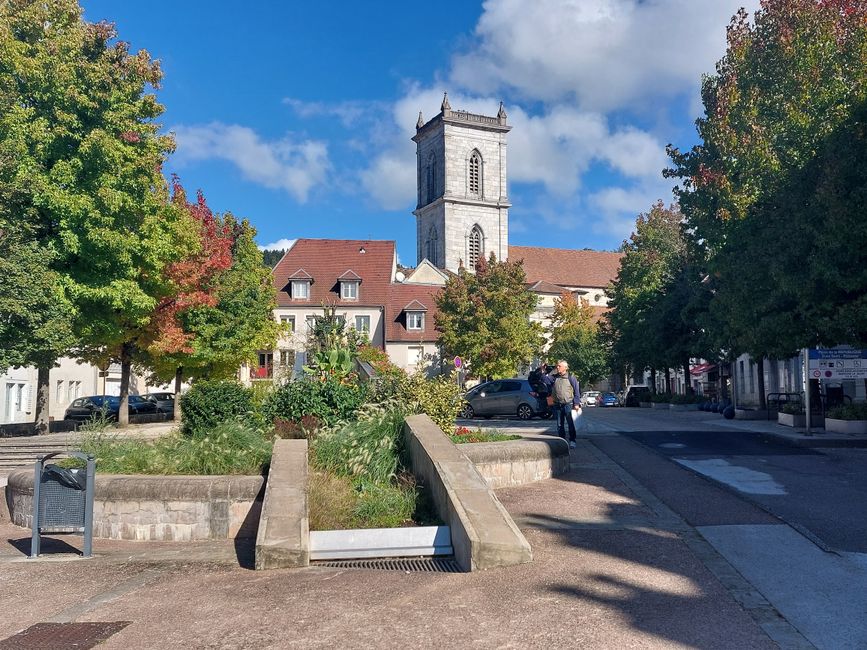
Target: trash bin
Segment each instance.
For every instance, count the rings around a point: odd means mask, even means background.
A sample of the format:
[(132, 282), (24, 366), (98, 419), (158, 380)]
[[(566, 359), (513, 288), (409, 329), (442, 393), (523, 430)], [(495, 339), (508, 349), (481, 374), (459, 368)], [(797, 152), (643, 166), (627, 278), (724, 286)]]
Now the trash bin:
[(92, 542), (95, 460), (93, 456), (74, 451), (67, 453), (86, 462), (86, 469), (67, 469), (46, 461), (64, 452), (57, 452), (39, 457), (35, 464), (33, 501), (31, 559), (40, 556), (41, 534), (82, 534), (84, 538), (83, 557), (92, 557)]

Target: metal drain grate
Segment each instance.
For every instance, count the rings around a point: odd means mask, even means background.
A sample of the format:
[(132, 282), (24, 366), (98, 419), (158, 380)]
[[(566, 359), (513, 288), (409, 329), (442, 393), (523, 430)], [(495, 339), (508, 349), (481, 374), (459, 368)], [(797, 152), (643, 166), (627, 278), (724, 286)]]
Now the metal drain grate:
[(130, 621), (112, 622), (56, 623), (38, 623), (15, 635), (0, 641), (0, 650), (61, 649), (67, 649), (86, 650), (99, 644), (129, 625)]
[(430, 558), (390, 558), (368, 559), (330, 560), (312, 562), (315, 566), (339, 568), (356, 568), (389, 571), (414, 572), (437, 572), (460, 573), (461, 569), (453, 557), (434, 557)]

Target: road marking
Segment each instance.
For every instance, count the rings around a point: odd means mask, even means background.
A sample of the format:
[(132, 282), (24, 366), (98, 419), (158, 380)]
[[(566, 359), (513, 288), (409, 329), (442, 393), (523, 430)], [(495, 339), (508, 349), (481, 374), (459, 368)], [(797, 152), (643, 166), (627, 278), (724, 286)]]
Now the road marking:
[(723, 459), (688, 460), (675, 458), (676, 462), (695, 471), (720, 482), (729, 485), (742, 492), (750, 494), (773, 495), (784, 495), (788, 494), (784, 486), (776, 482), (770, 474), (734, 465)]

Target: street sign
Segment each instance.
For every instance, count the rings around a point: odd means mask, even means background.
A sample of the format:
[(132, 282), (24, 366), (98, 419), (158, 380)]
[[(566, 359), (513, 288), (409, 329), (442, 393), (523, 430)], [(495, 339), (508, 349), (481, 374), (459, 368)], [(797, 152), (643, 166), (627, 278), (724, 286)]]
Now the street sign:
[(808, 376), (813, 379), (838, 380), (854, 380), (867, 378), (867, 350), (845, 349), (810, 349), (808, 352), (809, 364)]
[(455, 368), (460, 369), (462, 365), (462, 360), (459, 356), (455, 356), (454, 359), (454, 364)]

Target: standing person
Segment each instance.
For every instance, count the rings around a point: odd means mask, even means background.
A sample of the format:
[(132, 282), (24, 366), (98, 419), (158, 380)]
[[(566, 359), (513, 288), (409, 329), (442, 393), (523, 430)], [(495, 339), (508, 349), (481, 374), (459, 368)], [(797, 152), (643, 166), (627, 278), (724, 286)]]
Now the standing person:
[(532, 391), (530, 394), (536, 397), (538, 402), (537, 411), (542, 417), (548, 417), (550, 410), (547, 399), (550, 394), (553, 381), (549, 374), (550, 368), (544, 360), (536, 369), (531, 372), (528, 378)]
[(568, 422), (569, 432), (570, 448), (576, 448), (576, 430), (572, 411), (580, 412), (580, 392), (579, 385), (575, 377), (568, 372), (568, 363), (562, 359), (557, 362), (553, 378), (552, 392), (554, 400), (554, 408), (558, 418), (558, 436), (565, 438), (565, 428), (564, 423)]

